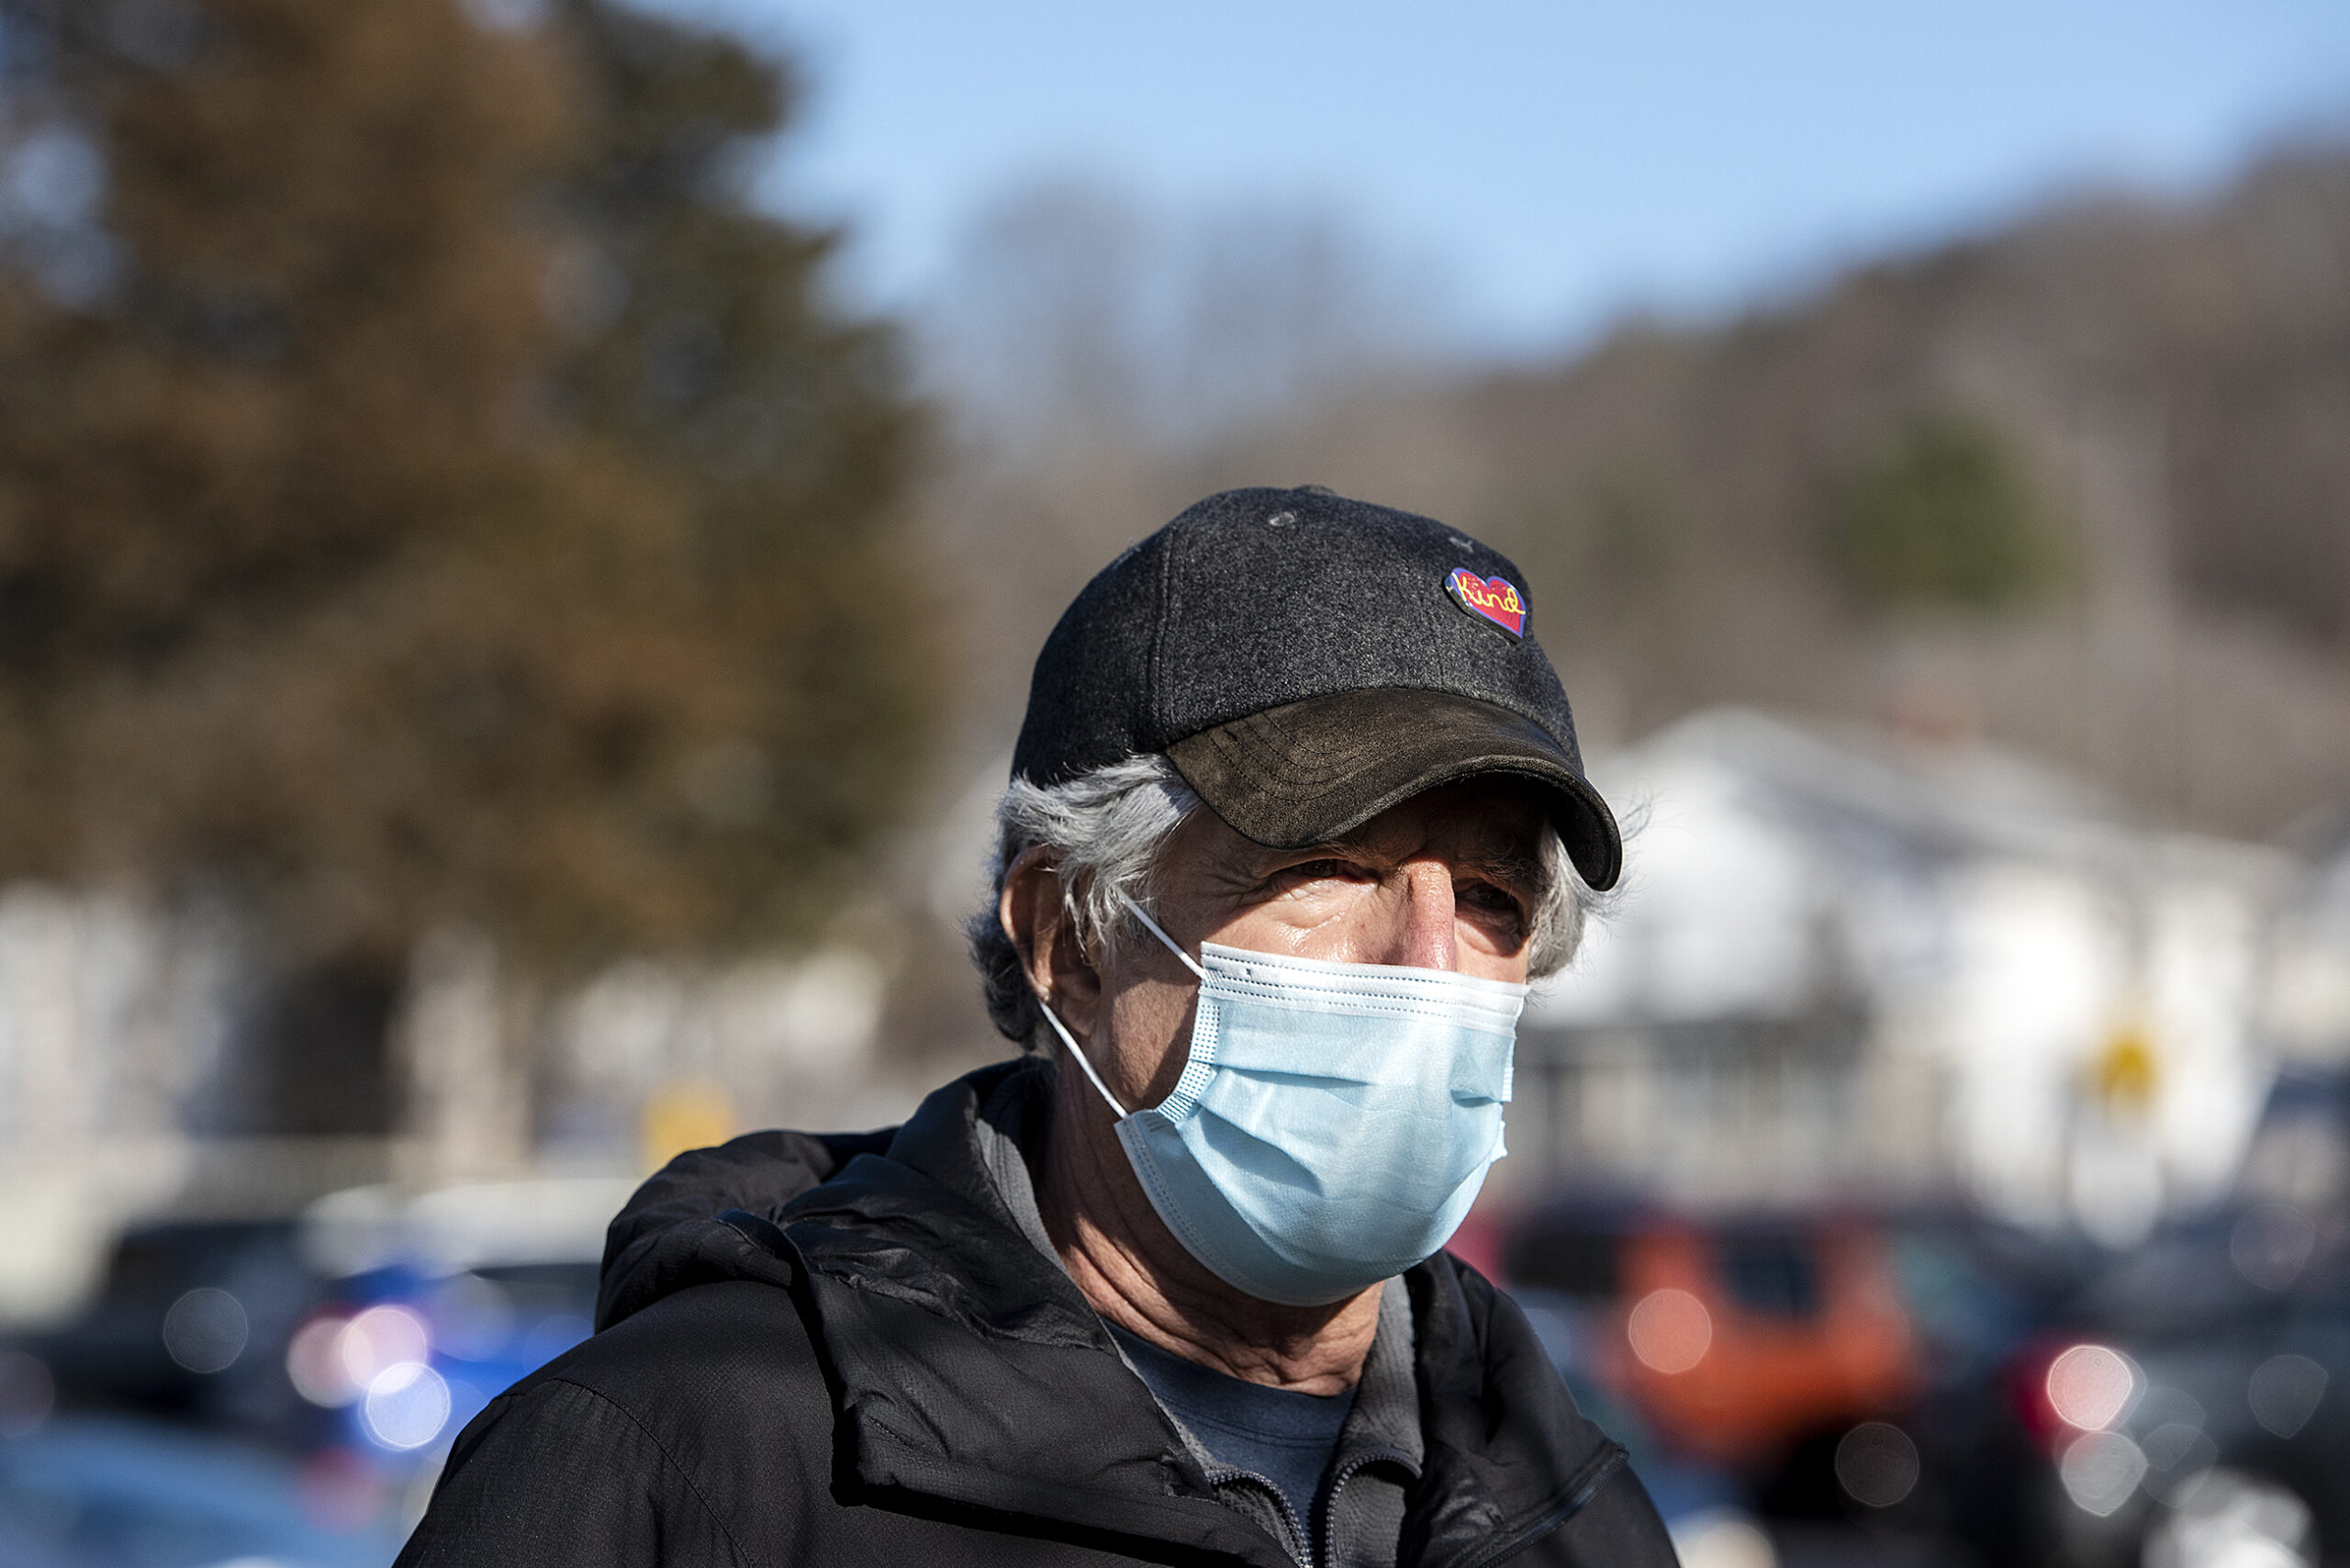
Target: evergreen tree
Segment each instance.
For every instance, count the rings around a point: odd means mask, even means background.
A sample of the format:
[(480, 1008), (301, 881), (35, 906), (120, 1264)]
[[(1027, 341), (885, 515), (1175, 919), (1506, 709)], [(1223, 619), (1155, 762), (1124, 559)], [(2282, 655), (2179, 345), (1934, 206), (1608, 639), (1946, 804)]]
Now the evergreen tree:
[(2015, 608), (2047, 588), (2059, 574), (2057, 545), (2018, 463), (1998, 431), (1977, 418), (1934, 413), (1913, 418), (1877, 461), (1845, 487), (1830, 519), (1831, 548), (1849, 582), (1875, 605), (1989, 611)]
[(283, 975), (246, 1109), (254, 1130), (363, 1131), (386, 1125), (383, 1033), (409, 946), (437, 925), (474, 924), (552, 973), (630, 947), (692, 950), (801, 935), (901, 801), (925, 724), (920, 572), (895, 521), (914, 425), (882, 330), (836, 319), (817, 286), (827, 238), (752, 210), (739, 185), (746, 150), (781, 126), (789, 97), (780, 73), (725, 41), (583, 2), (532, 28), (495, 25), (519, 9), (434, 0), (7, 1), (16, 104), (38, 126), (17, 154), (85, 145), (101, 162), (105, 190), (78, 233), (65, 212), (15, 222), (17, 262), (0, 309), (0, 875), (124, 881), (168, 901), (212, 899), (261, 932)]

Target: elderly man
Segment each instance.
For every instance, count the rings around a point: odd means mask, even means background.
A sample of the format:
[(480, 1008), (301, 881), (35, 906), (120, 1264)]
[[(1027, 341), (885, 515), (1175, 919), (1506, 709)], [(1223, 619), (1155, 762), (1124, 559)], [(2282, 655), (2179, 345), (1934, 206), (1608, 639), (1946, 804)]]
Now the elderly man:
[(1113, 561), (1070, 606), (1040, 655), (1001, 819), (994, 901), (971, 931), (992, 1019), (1028, 1053), (940, 1089), (899, 1130), (859, 1137), (760, 1133), (673, 1162), (613, 1223), (596, 1337), (513, 1388), (464, 1431), (404, 1565), (956, 1563), (1671, 1564), (1672, 1547), (1621, 1450), (1583, 1419), (1517, 1309), (1443, 1248), (1501, 1148), (1515, 1025), (1528, 981), (1563, 964), (1578, 935), (1583, 890), (1614, 883), (1621, 852), (1614, 820), (1583, 778), (1564, 692), (1537, 643), (1522, 577), (1507, 560), (1441, 523), (1308, 488), (1215, 495)]

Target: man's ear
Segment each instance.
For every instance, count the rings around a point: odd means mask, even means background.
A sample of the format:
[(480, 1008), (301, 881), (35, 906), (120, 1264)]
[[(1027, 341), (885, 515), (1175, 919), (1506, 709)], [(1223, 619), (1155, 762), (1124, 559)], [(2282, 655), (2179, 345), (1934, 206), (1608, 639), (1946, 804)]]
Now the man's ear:
[(1033, 846), (1017, 857), (1004, 878), (998, 919), (1020, 958), (1024, 976), (1033, 990), (1075, 1036), (1087, 1040), (1093, 1032), (1101, 992), (1101, 977), (1076, 937), (1069, 917), (1058, 867), (1051, 850)]

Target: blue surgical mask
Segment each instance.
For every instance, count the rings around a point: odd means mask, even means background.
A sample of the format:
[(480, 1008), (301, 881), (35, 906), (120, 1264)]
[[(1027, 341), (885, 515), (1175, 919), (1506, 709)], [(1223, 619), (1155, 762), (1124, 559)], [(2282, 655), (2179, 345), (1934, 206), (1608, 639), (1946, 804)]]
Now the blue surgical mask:
[(1045, 1015), (1116, 1115), (1118, 1138), (1158, 1215), (1190, 1253), (1220, 1279), (1252, 1297), (1297, 1306), (1334, 1303), (1412, 1267), (1438, 1251), (1468, 1213), (1492, 1162), (1503, 1155), (1503, 1107), (1510, 1097), (1515, 1028), (1528, 987), (1430, 969), (1306, 960), (1204, 944), (1196, 963), (1130, 900), (1129, 907), (1201, 980), (1187, 1065), (1172, 1093), (1158, 1106), (1127, 1113), (1048, 1007)]

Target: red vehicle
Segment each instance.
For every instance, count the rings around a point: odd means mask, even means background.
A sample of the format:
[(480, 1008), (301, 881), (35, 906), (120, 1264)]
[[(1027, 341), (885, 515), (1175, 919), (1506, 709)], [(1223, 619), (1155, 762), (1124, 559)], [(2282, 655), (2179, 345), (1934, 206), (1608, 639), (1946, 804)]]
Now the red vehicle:
[(1925, 1386), (1922, 1349), (1892, 1271), (1884, 1238), (1868, 1221), (1855, 1217), (1710, 1221), (1635, 1212), (1608, 1216), (1553, 1212), (1513, 1228), (1501, 1259), (1512, 1288), (1572, 1299), (1584, 1329), (1576, 1358), (1614, 1393), (1638, 1408), (1661, 1439), (1684, 1453), (1749, 1471), (1766, 1466), (1807, 1438), (1899, 1411)]

